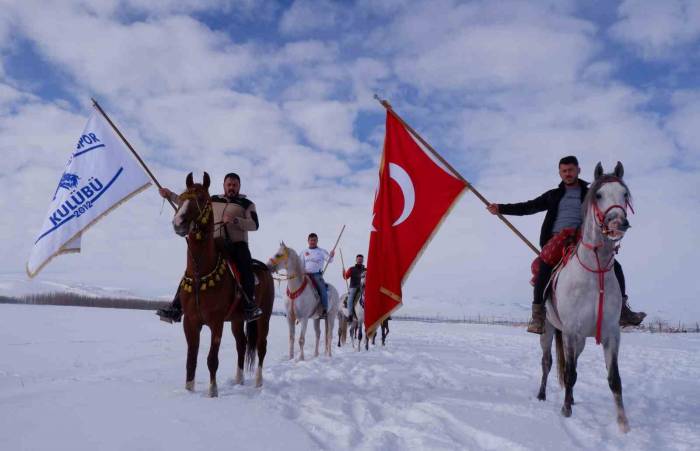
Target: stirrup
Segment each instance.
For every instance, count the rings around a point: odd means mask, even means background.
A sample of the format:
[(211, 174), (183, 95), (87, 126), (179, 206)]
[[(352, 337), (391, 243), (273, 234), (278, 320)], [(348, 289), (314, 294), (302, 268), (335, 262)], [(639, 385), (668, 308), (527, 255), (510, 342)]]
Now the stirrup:
[(252, 309), (245, 309), (244, 312), (245, 320), (249, 322), (255, 321), (261, 317), (263, 313), (261, 308), (260, 308), (256, 306)]
[(160, 309), (155, 312), (159, 316), (160, 320), (171, 324), (174, 322), (180, 322), (182, 317), (182, 311), (170, 308), (166, 308), (164, 309)]

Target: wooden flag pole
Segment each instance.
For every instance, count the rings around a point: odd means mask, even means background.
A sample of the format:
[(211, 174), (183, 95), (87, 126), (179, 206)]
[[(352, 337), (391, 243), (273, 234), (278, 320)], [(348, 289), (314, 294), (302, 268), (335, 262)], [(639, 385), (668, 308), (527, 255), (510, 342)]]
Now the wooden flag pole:
[[(344, 225), (343, 225), (338, 237), (331, 251), (332, 252), (334, 252), (341, 238), (346, 226)], [(330, 260), (328, 260), (325, 265), (321, 274), (324, 274), (330, 262)]]
[[(163, 188), (137, 152), (135, 150), (118, 128), (116, 126), (94, 98), (90, 98), (94, 106), (102, 115), (107, 121), (129, 149), (143, 168), (154, 183), (159, 189)], [(176, 205), (169, 199), (167, 199), (169, 203), (176, 212), (177, 210)]]
[(345, 277), (345, 271), (344, 260), (342, 250), (342, 248), (339, 248), (340, 255), (341, 259), (342, 270), (343, 274), (343, 278), (345, 281), (346, 287), (346, 291), (349, 292), (349, 286), (348, 281)]
[[(459, 179), (466, 184), (468, 189), (472, 191), (486, 206), (490, 205), (489, 201), (451, 165), (426, 141), (409, 125), (395, 112), (389, 102), (380, 98), (376, 93), (374, 98), (391, 114), (418, 140), (446, 167)], [(534, 252), (539, 255), (540, 251), (514, 226), (500, 213), (496, 215)]]

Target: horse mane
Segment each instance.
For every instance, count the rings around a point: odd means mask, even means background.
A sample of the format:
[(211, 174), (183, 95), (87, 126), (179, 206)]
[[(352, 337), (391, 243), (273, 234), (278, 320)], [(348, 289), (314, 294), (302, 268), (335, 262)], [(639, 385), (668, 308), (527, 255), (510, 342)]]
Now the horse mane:
[(628, 187), (622, 178), (618, 177), (611, 173), (602, 175), (593, 181), (590, 185), (581, 207), (582, 209), (582, 216), (584, 223), (586, 219), (595, 195), (605, 183), (614, 182), (618, 182), (626, 189), (629, 194), (629, 201), (631, 204), (631, 193)]

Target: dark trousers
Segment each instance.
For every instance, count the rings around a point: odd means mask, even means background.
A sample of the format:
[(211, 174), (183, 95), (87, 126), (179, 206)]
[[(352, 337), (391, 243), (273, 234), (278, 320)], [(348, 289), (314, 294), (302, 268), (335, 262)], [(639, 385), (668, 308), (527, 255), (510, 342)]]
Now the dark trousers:
[(251, 301), (254, 299), (254, 277), (252, 265), (252, 257), (247, 242), (241, 241), (233, 243), (229, 241), (226, 241), (225, 246), (225, 250), (228, 256), (233, 259), (240, 274), (242, 287), (245, 293)]
[[(543, 304), (544, 300), (544, 291), (547, 284), (552, 273), (552, 267), (540, 260), (539, 273), (534, 287), (533, 304)], [(613, 268), (621, 290), (622, 295), (625, 296), (626, 294), (625, 280), (623, 271), (621, 265), (615, 259)]]

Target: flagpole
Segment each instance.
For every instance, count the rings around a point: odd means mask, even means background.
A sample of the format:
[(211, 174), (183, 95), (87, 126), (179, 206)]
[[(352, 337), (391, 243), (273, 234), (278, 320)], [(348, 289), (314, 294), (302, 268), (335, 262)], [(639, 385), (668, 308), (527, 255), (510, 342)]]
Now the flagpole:
[(343, 273), (343, 277), (345, 281), (346, 285), (346, 291), (350, 292), (349, 291), (349, 288), (348, 281), (345, 277), (345, 270), (344, 261), (343, 257), (342, 248), (339, 248), (341, 260), (342, 269)]
[[(417, 139), (445, 166), (459, 179), (466, 184), (468, 189), (472, 191), (486, 206), (491, 205), (489, 201), (451, 165), (426, 141), (409, 125), (395, 112), (389, 102), (380, 98), (376, 93), (373, 97), (390, 113)], [(509, 221), (502, 215), (498, 212), (497, 216), (534, 252), (539, 255), (540, 251)]]
[[(94, 98), (90, 98), (94, 106), (102, 115), (107, 121), (113, 129), (122, 140), (132, 153), (154, 183), (159, 189), (163, 188), (154, 175), (140, 156), (135, 150), (125, 137), (112, 121), (99, 104)], [(167, 200), (174, 210), (177, 211), (176, 205), (168, 198)]]
[[(338, 237), (331, 251), (332, 252), (334, 252), (344, 231), (346, 226), (344, 225), (343, 225)], [(328, 260), (325, 265), (321, 274), (325, 273), (325, 271), (330, 262), (330, 260)]]

